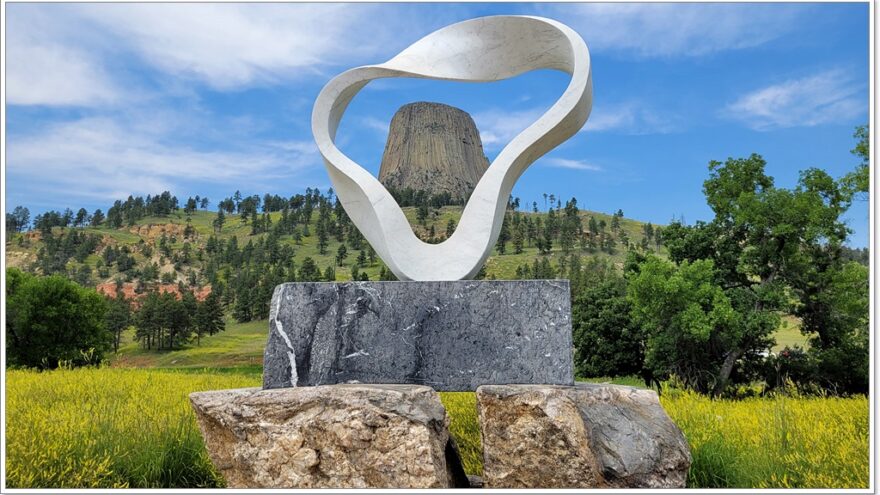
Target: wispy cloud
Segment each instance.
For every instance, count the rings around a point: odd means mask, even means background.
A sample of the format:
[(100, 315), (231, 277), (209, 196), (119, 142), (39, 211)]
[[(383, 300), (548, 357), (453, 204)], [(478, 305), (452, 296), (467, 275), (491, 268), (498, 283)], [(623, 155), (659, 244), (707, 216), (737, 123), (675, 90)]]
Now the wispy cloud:
[(780, 4), (670, 3), (594, 3), (572, 4), (565, 3), (548, 7), (549, 12), (564, 17), (581, 34), (593, 50), (614, 51), (646, 57), (701, 56), (717, 52), (758, 46), (786, 34), (796, 27), (798, 19), (804, 8), (800, 6)]
[(601, 132), (610, 131), (627, 134), (663, 134), (673, 132), (679, 127), (675, 124), (677, 119), (673, 114), (665, 114), (653, 109), (642, 103), (631, 101), (618, 104), (601, 104), (596, 105), (582, 131), (591, 132)]
[(8, 104), (21, 105), (83, 106), (112, 103), (118, 101), (122, 92), (92, 53), (82, 44), (69, 43), (69, 30), (56, 19), (41, 12), (10, 5), (7, 10), (13, 21), (7, 19), (6, 48), (6, 95)]
[(34, 194), (43, 195), (62, 190), (67, 195), (95, 198), (123, 198), (131, 194), (153, 193), (164, 189), (179, 190), (184, 183), (254, 184), (261, 180), (270, 180), (294, 176), (297, 172), (320, 162), (312, 142), (249, 142), (247, 146), (237, 149), (200, 149), (191, 145), (169, 142), (168, 135), (135, 132), (129, 123), (100, 117), (81, 119), (52, 125), (38, 131), (8, 140), (8, 171), (17, 187), (24, 187)]
[(389, 132), (390, 124), (379, 119), (378, 118), (366, 116), (358, 119), (358, 121), (361, 127), (368, 129), (377, 133), (384, 136)]
[(485, 149), (490, 150), (501, 149), (517, 135), (538, 119), (547, 109), (535, 108), (512, 112), (501, 109), (492, 109), (480, 112), (473, 115), (475, 123), (479, 131), (482, 143)]
[(271, 85), (324, 73), (332, 68), (359, 60), (378, 62), (426, 32), (422, 23), (443, 22), (442, 19), (418, 20), (411, 7), (394, 8), (400, 15), (382, 14), (391, 7), (373, 4), (172, 4), (103, 3), (99, 4), (22, 4), (8, 8), (10, 32), (7, 38), (7, 98), (10, 103), (24, 105), (97, 105), (117, 100), (131, 81), (119, 80), (124, 67), (139, 64), (138, 71), (147, 67), (171, 84), (180, 86), (182, 82), (203, 84), (220, 91), (237, 90), (258, 85)]
[(808, 126), (847, 121), (867, 113), (868, 103), (865, 85), (846, 71), (836, 69), (805, 77), (786, 81), (749, 92), (726, 106), (721, 112), (722, 116), (738, 121), (755, 130), (768, 130), (787, 127)]
[(98, 4), (84, 7), (82, 14), (107, 30), (114, 33), (153, 66), (168, 74), (196, 79), (218, 89), (231, 89), (257, 83), (271, 82), (305, 73), (313, 73), (344, 55), (349, 56), (371, 50), (375, 46), (362, 38), (359, 46), (348, 42), (358, 37), (357, 19), (372, 7), (340, 4)]
[(599, 172), (603, 170), (600, 166), (581, 160), (568, 159), (564, 158), (550, 157), (548, 158), (543, 158), (539, 161), (544, 165), (557, 168), (563, 168), (584, 171)]

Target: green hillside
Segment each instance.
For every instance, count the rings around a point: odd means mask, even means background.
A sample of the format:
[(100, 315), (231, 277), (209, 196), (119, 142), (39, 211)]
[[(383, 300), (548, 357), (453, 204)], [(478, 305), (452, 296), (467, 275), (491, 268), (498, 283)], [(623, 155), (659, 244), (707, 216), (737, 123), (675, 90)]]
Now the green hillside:
[[(222, 229), (216, 233), (212, 224), (217, 214), (213, 212), (197, 211), (188, 216), (179, 210), (167, 216), (142, 218), (131, 226), (114, 229), (105, 227), (53, 228), (52, 239), (63, 239), (73, 231), (100, 237), (100, 241), (92, 252), (68, 259), (65, 269), (73, 279), (84, 267), (88, 267), (90, 285), (114, 282), (117, 278), (135, 283), (147, 264), (155, 263), (166, 282), (188, 284), (188, 274), (196, 273), (197, 285), (206, 283), (206, 258), (202, 255), (211, 236), (225, 243), (235, 236), (240, 247), (265, 238), (267, 233), (252, 235), (252, 226), (239, 215), (228, 215)], [(266, 315), (254, 315), (253, 321), (238, 323), (230, 317), (225, 331), (173, 351), (145, 350), (128, 334), (128, 341), (112, 359), (114, 366), (178, 368), (243, 368), (259, 372), (268, 329)], [(281, 235), (278, 242), (293, 249), (293, 265), (300, 266), (306, 257), (313, 258), (321, 272), (334, 265), (338, 282), (352, 279), (350, 268), (359, 254), (352, 250), (342, 265), (337, 267), (336, 254), (341, 243), (333, 236), (329, 236), (325, 254), (320, 254), (316, 232), (318, 218), (316, 214), (308, 224), (309, 235), (297, 240), (291, 235)], [(612, 231), (614, 216), (582, 209), (579, 214), (585, 232), (591, 218), (606, 225), (603, 230), (618, 239), (618, 245), (614, 250), (590, 249), (577, 244), (571, 252), (584, 256), (594, 256), (620, 266), (626, 255), (621, 238), (640, 249), (645, 233), (645, 223), (618, 217), (618, 227)], [(557, 242), (547, 255), (540, 254), (535, 242), (525, 242), (522, 253), (515, 254), (510, 242), (504, 255), (496, 248), (486, 264), (486, 278), (515, 279), (517, 268), (546, 258), (556, 265), (563, 254)], [(37, 231), (9, 235), (7, 246), (7, 264), (31, 271), (39, 271), (37, 264), (39, 253), (47, 247), (44, 237)], [(416, 234), (427, 240), (432, 229), (437, 237), (444, 235), (449, 221), (458, 222), (462, 209), (456, 205), (430, 209), (423, 224), (419, 222), (417, 207), (403, 208)], [(799, 321), (788, 316), (777, 334), (776, 352), (786, 345), (806, 346), (806, 337), (799, 332)], [(122, 273), (113, 265), (102, 264), (102, 251), (108, 246), (127, 247), (134, 260), (133, 268)], [(380, 259), (361, 268), (373, 280), (377, 280), (383, 267)], [(548, 213), (522, 213), (522, 217), (547, 221)], [(186, 242), (193, 253), (188, 263), (180, 262)], [(160, 229), (166, 231), (167, 252), (162, 254)], [(648, 247), (665, 256), (665, 249), (652, 241)], [(266, 214), (274, 224), (280, 220), (281, 212)], [(188, 224), (193, 228), (186, 239), (183, 233)]]
[[(76, 228), (52, 228), (53, 237), (62, 237), (71, 230), (102, 237), (99, 247), (80, 263), (72, 259), (66, 265), (67, 272), (73, 275), (85, 265), (92, 272), (87, 285), (113, 282), (118, 277), (131, 281), (137, 280), (137, 275), (122, 273), (110, 266), (103, 277), (99, 270), (100, 250), (107, 245), (128, 246), (135, 261), (135, 271), (149, 263), (157, 263), (161, 274), (172, 274), (175, 282), (187, 280), (186, 273), (191, 268), (201, 277), (203, 268), (197, 261), (175, 267), (174, 258), (179, 255), (185, 243), (190, 243), (194, 253), (205, 248), (208, 238), (213, 235), (224, 241), (236, 236), (239, 247), (268, 235), (266, 232), (251, 236), (252, 226), (238, 214), (227, 215), (223, 229), (215, 233), (212, 223), (216, 217), (215, 212), (195, 211), (188, 217), (180, 209), (167, 216), (141, 218), (133, 226), (114, 229), (105, 226)], [(320, 253), (315, 231), (318, 220), (316, 214), (308, 224), (310, 235), (302, 237), (299, 244), (289, 235), (280, 236), (280, 242), (294, 248), (294, 263), (298, 264), (307, 257), (311, 257), (323, 272), (329, 266), (336, 267), (336, 281), (351, 280), (350, 266), (359, 254), (350, 250), (343, 266), (336, 266), (336, 255), (340, 243), (331, 235), (324, 255)], [(627, 238), (632, 245), (640, 245), (644, 236), (644, 223), (626, 218), (620, 219), (620, 228), (615, 231), (611, 230), (613, 215), (581, 209), (579, 215), (586, 231), (590, 217), (607, 225), (604, 230), (618, 242), (613, 251), (597, 249), (591, 250), (575, 248), (574, 252), (586, 256), (591, 255), (610, 260), (618, 264), (624, 260), (627, 252), (620, 239)], [(486, 263), (486, 278), (511, 279), (516, 278), (516, 267), (533, 263), (540, 255), (535, 243), (525, 243), (523, 253), (515, 254), (509, 242), (506, 254), (502, 255), (495, 250)], [(11, 233), (7, 239), (7, 265), (33, 271), (39, 252), (45, 245), (39, 232), (33, 231), (28, 233)], [(432, 227), (439, 237), (445, 235), (447, 223), (451, 220), (457, 223), (463, 209), (457, 205), (431, 209), (424, 226), (417, 221), (417, 207), (407, 207), (403, 209), (416, 234), (426, 240)], [(196, 234), (185, 240), (183, 234), (167, 236), (172, 257), (164, 256), (155, 249), (160, 237), (136, 232), (137, 228), (164, 228), (182, 231), (189, 222)], [(377, 280), (383, 263), (377, 259), (361, 269), (372, 280)], [(554, 263), (561, 254), (559, 246), (555, 244), (547, 257)], [(524, 218), (533, 217), (546, 221), (547, 213), (523, 213)], [(277, 223), (281, 217), (280, 211), (267, 214), (273, 223)], [(143, 245), (152, 246), (145, 257)], [(649, 248), (657, 250), (657, 245), (652, 241)], [(663, 255), (665, 251), (660, 245), (659, 250)]]
[(110, 359), (113, 367), (166, 368), (221, 368), (262, 373), (263, 353), (268, 334), (269, 326), (268, 320), (260, 320), (243, 323), (238, 323), (231, 320), (227, 322), (226, 330), (212, 336), (204, 336), (200, 342), (194, 341), (183, 349), (168, 351), (145, 350), (141, 345), (133, 340), (133, 333), (131, 329), (126, 336), (127, 343), (121, 346), (118, 353)]

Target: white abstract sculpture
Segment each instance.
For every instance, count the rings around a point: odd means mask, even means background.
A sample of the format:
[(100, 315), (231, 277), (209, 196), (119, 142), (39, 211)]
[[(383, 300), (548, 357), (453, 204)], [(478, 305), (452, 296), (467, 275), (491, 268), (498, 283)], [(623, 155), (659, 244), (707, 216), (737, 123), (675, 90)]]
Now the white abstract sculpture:
[[(583, 39), (568, 26), (547, 18), (520, 16), (492, 16), (460, 22), (431, 33), (383, 64), (358, 67), (339, 74), (323, 88), (315, 103), (312, 116), (313, 134), (338, 197), (349, 216), (393, 273), (401, 280), (455, 280), (472, 278), (480, 269), (497, 241), (508, 200), (515, 182), (531, 163), (576, 133), (585, 123), (591, 110), (592, 88), (589, 51)], [(518, 135), (502, 150), (476, 185), (453, 234), (441, 244), (427, 244), (417, 237), (396, 201), (376, 178), (340, 151), (333, 142), (344, 111), (354, 96), (370, 81), (383, 78), (408, 77), (477, 82), (495, 81), (510, 78), (525, 72), (544, 68), (561, 70), (571, 75), (571, 82), (556, 103), (534, 123)]]

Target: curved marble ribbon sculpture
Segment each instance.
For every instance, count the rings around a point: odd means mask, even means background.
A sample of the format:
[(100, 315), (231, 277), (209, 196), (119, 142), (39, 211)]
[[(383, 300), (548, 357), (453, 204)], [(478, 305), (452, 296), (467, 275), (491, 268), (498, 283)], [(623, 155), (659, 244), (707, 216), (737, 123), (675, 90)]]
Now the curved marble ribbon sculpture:
[[(568, 26), (547, 18), (520, 16), (491, 16), (457, 23), (431, 33), (383, 64), (358, 67), (341, 73), (324, 87), (316, 100), (312, 116), (313, 133), (339, 199), (350, 217), (389, 268), (400, 280), (455, 280), (472, 278), (480, 269), (497, 241), (509, 196), (516, 181), (532, 162), (576, 133), (585, 123), (591, 110), (592, 88), (589, 51), (583, 39)], [(349, 102), (370, 81), (383, 78), (408, 77), (477, 82), (497, 81), (542, 68), (561, 70), (571, 75), (571, 82), (556, 103), (535, 122), (519, 134), (499, 154), (477, 184), (453, 234), (441, 244), (427, 244), (417, 237), (396, 201), (376, 178), (340, 151), (334, 143), (338, 125)]]

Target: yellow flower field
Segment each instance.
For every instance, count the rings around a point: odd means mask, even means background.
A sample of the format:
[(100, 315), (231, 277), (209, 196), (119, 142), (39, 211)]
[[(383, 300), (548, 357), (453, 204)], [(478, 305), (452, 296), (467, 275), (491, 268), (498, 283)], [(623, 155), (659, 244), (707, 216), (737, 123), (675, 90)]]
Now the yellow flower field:
[[(260, 386), (260, 374), (223, 373), (214, 371), (187, 372), (150, 369), (93, 368), (44, 372), (6, 371), (7, 486), (11, 487), (207, 487), (223, 485), (205, 452), (187, 397), (191, 391)], [(694, 456), (689, 487), (867, 487), (868, 480), (868, 398), (756, 398), (737, 401), (717, 400), (669, 389), (660, 400), (687, 437)], [(475, 400), (472, 393), (445, 393), (440, 395), (452, 418), (451, 431), (458, 442), (467, 472), (478, 474), (482, 471)]]

